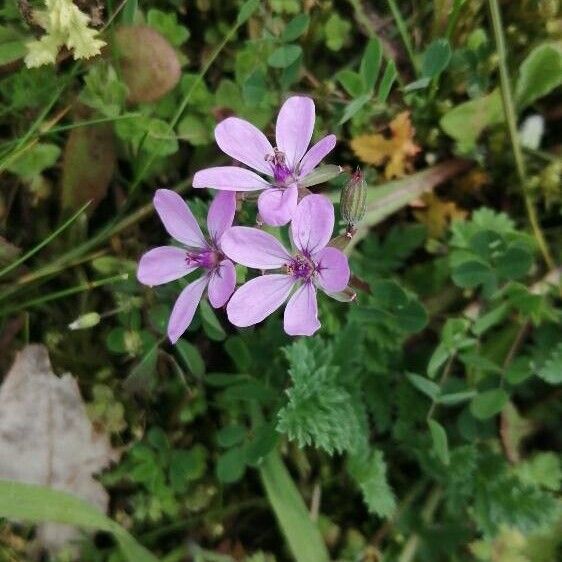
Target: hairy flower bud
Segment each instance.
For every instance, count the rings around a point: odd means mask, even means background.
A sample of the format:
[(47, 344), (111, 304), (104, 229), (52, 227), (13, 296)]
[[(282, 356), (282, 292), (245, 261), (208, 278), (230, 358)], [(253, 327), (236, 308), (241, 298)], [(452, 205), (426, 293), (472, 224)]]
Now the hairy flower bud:
[(340, 204), (342, 216), (348, 226), (348, 230), (354, 231), (356, 226), (364, 217), (366, 213), (366, 209), (367, 189), (363, 174), (358, 167), (341, 191)]
[(101, 317), (97, 312), (90, 312), (82, 315), (68, 325), (69, 329), (72, 330), (88, 329), (93, 327), (97, 325), (100, 321)]

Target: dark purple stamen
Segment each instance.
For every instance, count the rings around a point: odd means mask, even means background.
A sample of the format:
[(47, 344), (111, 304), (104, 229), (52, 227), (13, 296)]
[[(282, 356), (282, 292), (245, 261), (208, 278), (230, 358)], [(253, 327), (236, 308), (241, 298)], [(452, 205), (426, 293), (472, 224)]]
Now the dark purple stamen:
[(186, 252), (186, 262), (189, 267), (193, 266), (200, 267), (207, 269), (212, 269), (220, 262), (221, 258), (218, 251), (211, 248), (208, 249), (196, 250)]
[(276, 184), (281, 186), (286, 184), (293, 174), (287, 165), (285, 161), (285, 157), (284, 153), (275, 148), (273, 155), (268, 155), (264, 158), (270, 163)]
[(301, 254), (297, 254), (287, 266), (286, 265), (288, 274), (299, 280), (307, 280), (315, 274), (316, 270), (316, 265), (307, 257)]

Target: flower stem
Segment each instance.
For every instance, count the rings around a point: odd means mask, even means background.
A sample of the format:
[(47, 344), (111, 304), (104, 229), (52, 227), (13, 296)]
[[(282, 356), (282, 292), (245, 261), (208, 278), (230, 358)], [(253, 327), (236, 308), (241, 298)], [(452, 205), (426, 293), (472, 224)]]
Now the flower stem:
[(414, 49), (409, 37), (406, 23), (395, 1), (396, 0), (388, 0), (389, 7), (391, 11), (397, 26), (399, 32), (413, 67), (417, 75), (418, 73), (418, 65)]
[(511, 89), (509, 73), (507, 66), (507, 57), (500, 8), (497, 0), (489, 0), (489, 7), (499, 63), (500, 85), (503, 104), (512, 150), (515, 162), (517, 175), (521, 186), (528, 218), (536, 240), (545, 262), (552, 271), (556, 266), (540, 225), (536, 209), (531, 196), (528, 191), (528, 184), (524, 158), (519, 139), (515, 106)]
[(64, 223), (57, 229), (41, 242), (18, 259), (7, 266), (0, 271), (0, 277), (5, 275), (17, 267), (40, 250), (47, 245), (60, 234), (71, 225), (72, 225), (91, 203), (91, 201), (89, 201), (84, 205)]
[(75, 294), (93, 289), (109, 284), (125, 280), (128, 278), (128, 274), (121, 274), (90, 282), (85, 283), (37, 298), (19, 304), (11, 308), (0, 311), (0, 317), (16, 312), (20, 310), (29, 308)]

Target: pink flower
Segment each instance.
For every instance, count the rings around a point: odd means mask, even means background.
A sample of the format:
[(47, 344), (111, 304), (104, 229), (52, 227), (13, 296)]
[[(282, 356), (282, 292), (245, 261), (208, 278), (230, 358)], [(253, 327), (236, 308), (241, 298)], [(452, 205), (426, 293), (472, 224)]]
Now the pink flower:
[(259, 214), (266, 223), (275, 226), (287, 224), (291, 219), (297, 206), (298, 186), (336, 145), (336, 135), (327, 135), (307, 151), (311, 139), (315, 121), (315, 106), (311, 98), (300, 96), (292, 96), (284, 103), (279, 112), (276, 124), (276, 147), (274, 148), (264, 134), (250, 123), (240, 118), (230, 117), (219, 123), (215, 129), (216, 142), (223, 152), (264, 175), (269, 176), (267, 180), (245, 168), (233, 166), (214, 167), (196, 172), (193, 181), (193, 187), (198, 188), (210, 187), (220, 190), (251, 191), (263, 190), (258, 199)]
[(296, 251), (289, 253), (274, 236), (259, 229), (239, 226), (228, 229), (222, 239), (222, 249), (229, 258), (248, 267), (266, 270), (282, 269), (283, 273), (266, 274), (248, 281), (235, 292), (227, 306), (228, 319), (236, 326), (246, 327), (260, 322), (279, 308), (296, 288), (286, 306), (284, 316), (284, 329), (288, 335), (313, 335), (319, 328), (316, 294), (317, 287), (329, 294), (344, 290), (347, 286), (350, 274), (347, 258), (340, 250), (328, 246), (334, 226), (334, 210), (329, 200), (321, 195), (310, 195), (302, 199), (295, 210), (290, 228), (292, 238)]
[(210, 206), (207, 218), (207, 224), (210, 240), (204, 237), (196, 220), (184, 200), (174, 191), (159, 188), (154, 195), (154, 205), (169, 235), (186, 247), (163, 246), (150, 250), (142, 256), (138, 266), (137, 277), (140, 282), (151, 287), (176, 280), (199, 268), (204, 272), (200, 278), (187, 285), (180, 294), (174, 305), (168, 324), (168, 336), (171, 342), (175, 343), (190, 325), (204, 291), (208, 286), (208, 298), (214, 309), (224, 306), (234, 291), (236, 279), (234, 264), (225, 257), (221, 247), (224, 232), (232, 225), (236, 207), (235, 192), (219, 192)]

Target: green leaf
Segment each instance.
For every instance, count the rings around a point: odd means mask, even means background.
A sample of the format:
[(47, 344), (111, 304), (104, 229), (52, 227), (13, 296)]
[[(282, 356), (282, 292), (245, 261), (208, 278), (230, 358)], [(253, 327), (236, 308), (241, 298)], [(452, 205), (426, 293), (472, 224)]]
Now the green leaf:
[(0, 480), (0, 516), (16, 521), (21, 520), (35, 523), (42, 522), (53, 522), (108, 532), (114, 535), (126, 559), (130, 562), (157, 562), (156, 558), (142, 546), (122, 527), (107, 517), (95, 507), (81, 499), (67, 493), (41, 486), (4, 480)]
[(135, 17), (138, 7), (138, 0), (126, 0), (123, 10), (121, 18), (121, 22), (125, 25), (131, 25), (135, 22)]
[(302, 48), (298, 45), (283, 45), (274, 50), (272, 54), (268, 58), (268, 63), (271, 67), (284, 69), (293, 64), (302, 54)]
[(537, 370), (537, 375), (546, 382), (553, 385), (562, 383), (562, 343), (560, 343), (552, 352), (543, 365)]
[(176, 342), (175, 348), (183, 364), (195, 377), (200, 378), (205, 374), (205, 363), (197, 347), (184, 339), (181, 339)]
[(150, 8), (147, 13), (147, 23), (163, 35), (174, 47), (180, 47), (190, 36), (189, 30), (178, 22), (176, 12), (165, 12), (154, 8)]
[(350, 22), (340, 17), (337, 12), (333, 12), (327, 21), (324, 26), (325, 40), (328, 48), (333, 51), (338, 51), (345, 45), (349, 38), (352, 26)]
[(498, 306), (487, 313), (477, 318), (472, 327), (472, 331), (476, 336), (480, 336), (499, 323), (503, 321), (509, 311), (509, 306), (507, 303), (503, 303)]
[(368, 93), (370, 94), (365, 94), (355, 99), (347, 105), (344, 111), (343, 115), (338, 124), (341, 125), (348, 121), (350, 119), (368, 103), (372, 99), (372, 94)]
[(485, 391), (475, 396), (470, 403), (470, 410), (474, 417), (481, 420), (487, 419), (493, 417), (501, 411), (507, 402), (509, 398), (508, 394), (502, 389), (498, 388)]
[(393, 85), (398, 75), (395, 63), (391, 59), (387, 63), (384, 73), (379, 85), (377, 96), (378, 101), (381, 103), (385, 103), (389, 95)]
[(364, 91), (364, 86), (363, 81), (361, 77), (358, 73), (353, 71), (349, 69), (344, 69), (336, 73), (335, 77), (340, 83), (349, 95), (353, 98), (360, 96)]
[(0, 44), (0, 66), (6, 65), (10, 63), (14, 62), (22, 58), (26, 55), (27, 51), (24, 40), (15, 39), (14, 40), (2, 42)]
[(287, 541), (293, 556), (296, 562), (329, 562), (330, 558), (321, 533), (311, 518), (308, 510), (297, 488), (291, 478), (278, 453), (274, 451), (268, 455), (259, 468), (260, 476), (269, 501), (283, 534)]
[(217, 434), (217, 441), (220, 446), (227, 448), (229, 448), (240, 443), (244, 440), (247, 431), (245, 427), (240, 425), (231, 425), (221, 429)]
[(199, 310), (202, 318), (203, 328), (209, 338), (215, 341), (222, 341), (226, 338), (226, 334), (215, 313), (209, 304), (206, 299), (201, 301)]
[(262, 101), (267, 93), (266, 78), (265, 74), (262, 70), (258, 68), (251, 73), (245, 80), (242, 88), (243, 90), (243, 97), (247, 104), (252, 105), (259, 105)]
[(178, 135), (182, 140), (186, 140), (194, 146), (201, 146), (210, 144), (212, 137), (209, 126), (205, 119), (199, 115), (189, 114), (182, 118), (178, 125), (177, 129)]
[(534, 48), (521, 65), (515, 91), (516, 98), (519, 108), (523, 109), (538, 99), (548, 94), (562, 83), (562, 50), (560, 46), (554, 43), (546, 43)]
[(416, 374), (410, 373), (405, 374), (412, 385), (424, 394), (433, 400), (437, 400), (441, 392), (440, 386), (424, 377)]
[(387, 480), (387, 466), (381, 451), (375, 450), (372, 454), (366, 453), (351, 456), (348, 461), (349, 471), (358, 484), (362, 492), (364, 500), (370, 512), (377, 515), (382, 518), (390, 517), (394, 512), (396, 508), (396, 502), (394, 494)]
[(494, 278), (494, 273), (490, 266), (485, 262), (474, 259), (470, 259), (462, 263), (453, 269), (452, 278), (456, 285), (462, 288), (474, 288), (479, 285), (487, 283)]
[(533, 256), (531, 252), (521, 247), (511, 246), (496, 259), (496, 266), (499, 274), (508, 279), (513, 280), (523, 277), (528, 273), (533, 264)]
[(445, 363), (449, 357), (451, 353), (447, 346), (442, 341), (435, 349), (433, 353), (430, 358), (427, 369), (428, 375), (431, 378), (435, 378), (439, 370)]
[(57, 161), (61, 153), (60, 149), (57, 145), (49, 143), (38, 143), (27, 150), (22, 152), (18, 157), (9, 162), (6, 167), (10, 172), (25, 180), (30, 180), (40, 174), (46, 169), (52, 167)]
[(310, 18), (308, 14), (302, 13), (292, 19), (286, 26), (281, 36), (281, 40), (284, 42), (290, 42), (295, 40), (305, 33), (308, 28), (310, 22)]
[(443, 426), (433, 419), (429, 419), (428, 422), (433, 443), (434, 450), (440, 460), (446, 465), (450, 463), (447, 434)]
[(247, 445), (245, 451), (247, 463), (253, 466), (258, 465), (270, 452), (274, 450), (281, 435), (275, 430), (275, 424), (271, 423), (260, 425), (255, 431), (254, 436)]
[(531, 358), (528, 356), (520, 356), (515, 358), (507, 368), (505, 373), (505, 377), (508, 382), (513, 385), (519, 385), (533, 375), (533, 370), (531, 364)]
[(498, 89), (488, 95), (468, 101), (457, 106), (448, 111), (440, 120), (440, 125), (444, 132), (459, 143), (459, 147), (464, 151), (468, 151), (473, 149), (481, 133), (489, 126), (503, 122), (504, 118), (503, 107), (500, 92)]
[(171, 454), (169, 472), (170, 483), (175, 490), (181, 492), (186, 491), (188, 483), (199, 479), (203, 477), (206, 471), (206, 460), (207, 452), (202, 445), (196, 445), (188, 450), (173, 450)]
[(434, 41), (429, 45), (424, 55), (422, 65), (422, 76), (433, 79), (439, 76), (447, 67), (451, 59), (451, 48), (447, 39), (440, 38)]
[(456, 393), (444, 394), (438, 397), (437, 400), (438, 403), (447, 406), (453, 406), (471, 399), (478, 393), (474, 390), (459, 392)]
[(238, 14), (236, 22), (237, 26), (243, 25), (253, 14), (260, 5), (260, 0), (247, 0), (241, 7)]
[(243, 447), (235, 447), (230, 449), (219, 457), (216, 468), (217, 477), (221, 483), (232, 483), (240, 480), (243, 476), (246, 470), (245, 457), (245, 452)]
[(298, 183), (302, 187), (310, 187), (321, 183), (325, 183), (341, 174), (343, 170), (339, 165), (322, 165), (316, 168), (301, 181)]
[(370, 39), (367, 45), (360, 64), (359, 73), (363, 81), (365, 93), (372, 93), (380, 70), (382, 58), (382, 47), (379, 39), (375, 37)]

